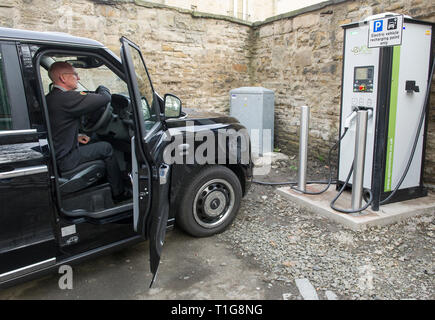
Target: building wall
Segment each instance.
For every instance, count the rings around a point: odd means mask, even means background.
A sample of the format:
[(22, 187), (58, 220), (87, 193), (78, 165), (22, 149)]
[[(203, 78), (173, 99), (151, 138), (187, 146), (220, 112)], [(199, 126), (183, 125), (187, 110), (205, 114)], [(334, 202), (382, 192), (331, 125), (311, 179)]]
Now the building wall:
[(272, 16), (276, 15), (275, 5), (275, 1), (273, 0), (268, 1), (260, 0), (247, 0), (249, 1), (248, 6), (250, 17), (249, 21), (255, 22), (258, 21), (263, 21), (268, 18)]
[[(261, 21), (273, 16), (278, 15), (310, 6), (325, 1), (325, 0), (253, 0), (223, 0), (219, 1), (211, 0), (153, 0), (150, 2), (154, 2), (185, 9), (189, 9), (216, 14), (232, 16), (252, 22)], [(237, 2), (237, 14), (234, 15), (234, 3)], [(245, 11), (246, 9), (247, 16), (243, 16), (243, 6), (246, 6)]]
[(275, 0), (275, 15), (278, 15), (296, 10), (313, 5), (319, 3), (326, 1), (324, 0)]
[[(343, 36), (342, 24), (360, 21), (369, 15), (389, 11), (407, 14), (417, 19), (435, 22), (435, 3), (422, 0), (391, 0), (381, 2), (377, 0), (335, 0), (317, 5), (296, 15), (292, 13), (269, 19), (261, 23), (243, 23), (239, 20), (167, 7), (139, 0), (95, 0), (1, 0), (0, 5), (0, 25), (40, 31), (59, 31), (98, 40), (119, 54), (119, 37), (123, 34), (141, 46), (155, 86), (160, 94), (171, 92), (182, 98), (184, 107), (211, 110), (227, 113), (229, 109), (229, 91), (234, 88), (255, 85), (275, 90), (275, 145), (290, 154), (297, 154), (298, 142), (299, 106), (306, 104), (312, 107), (309, 151), (310, 157), (326, 157), (330, 145), (337, 139), (339, 122)], [(435, 185), (435, 83), (432, 88), (425, 172), (425, 181)]]
[(177, 7), (185, 9), (193, 10), (221, 15), (232, 15), (232, 6), (233, 0), (223, 0), (219, 1), (211, 0), (160, 0), (160, 3), (170, 6)]
[[(275, 9), (276, 7), (275, 2), (278, 0), (271, 0), (267, 1), (261, 0), (223, 0), (219, 1), (211, 0), (153, 0), (149, 2), (153, 2), (186, 9), (193, 9), (197, 11), (221, 15), (226, 15), (253, 22), (258, 21), (262, 21), (277, 14)], [(234, 15), (235, 2), (236, 4), (236, 15)], [(305, 1), (301, 1), (302, 5)]]

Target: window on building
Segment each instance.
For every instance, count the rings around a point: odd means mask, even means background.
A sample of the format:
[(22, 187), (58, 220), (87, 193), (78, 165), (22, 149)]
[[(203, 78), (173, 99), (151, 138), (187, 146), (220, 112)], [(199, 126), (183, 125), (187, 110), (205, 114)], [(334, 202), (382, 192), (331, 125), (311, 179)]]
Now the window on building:
[(4, 71), (3, 65), (4, 61), (3, 60), (1, 50), (0, 53), (0, 130), (8, 130), (12, 129), (12, 121), (10, 105), (8, 99), (5, 83)]
[(249, 17), (247, 11), (248, 13), (248, 0), (233, 0), (233, 16), (240, 19), (247, 20), (248, 20)]

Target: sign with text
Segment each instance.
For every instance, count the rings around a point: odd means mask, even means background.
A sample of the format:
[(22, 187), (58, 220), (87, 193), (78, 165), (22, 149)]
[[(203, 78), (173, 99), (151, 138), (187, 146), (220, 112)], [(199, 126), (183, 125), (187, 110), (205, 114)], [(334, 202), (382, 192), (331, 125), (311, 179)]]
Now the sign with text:
[(368, 44), (368, 48), (383, 47), (390, 46), (394, 46), (401, 45), (402, 41), (403, 23), (403, 15), (399, 15), (378, 19), (376, 19), (369, 22)]

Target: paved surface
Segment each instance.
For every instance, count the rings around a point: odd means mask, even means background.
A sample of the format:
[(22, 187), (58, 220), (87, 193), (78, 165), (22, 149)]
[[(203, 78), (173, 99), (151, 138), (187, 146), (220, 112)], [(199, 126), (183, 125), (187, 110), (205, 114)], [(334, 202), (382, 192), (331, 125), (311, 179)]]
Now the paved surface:
[[(348, 230), (339, 224), (300, 207), (296, 203), (276, 194), (277, 186), (265, 186), (255, 184), (244, 199), (239, 213), (234, 222), (224, 233), (208, 238), (192, 238), (176, 229), (168, 234), (157, 281), (152, 289), (148, 289), (151, 278), (149, 271), (148, 243), (143, 243), (81, 264), (73, 268), (73, 290), (59, 290), (58, 282), (61, 275), (57, 274), (10, 288), (0, 292), (0, 299), (224, 299), (298, 300), (305, 299), (335, 300), (340, 299), (420, 299), (433, 300), (435, 296), (434, 276), (435, 214), (409, 218), (399, 223), (383, 227), (371, 227), (363, 231)], [(295, 156), (288, 160), (276, 161), (271, 172), (264, 180), (277, 181), (296, 178)], [(312, 181), (323, 178), (329, 173), (324, 164), (311, 162), (310, 172)]]
[(263, 272), (256, 266), (244, 261), (241, 257), (237, 257), (227, 244), (214, 237), (199, 239), (190, 237), (176, 229), (168, 233), (157, 280), (152, 289), (148, 288), (151, 278), (149, 266), (148, 241), (123, 250), (90, 260), (73, 267), (73, 290), (61, 290), (58, 284), (61, 274), (55, 274), (0, 291), (0, 299), (157, 299), (266, 299), (283, 299), (283, 294), (296, 290), (294, 286), (278, 285), (271, 287), (261, 280)]

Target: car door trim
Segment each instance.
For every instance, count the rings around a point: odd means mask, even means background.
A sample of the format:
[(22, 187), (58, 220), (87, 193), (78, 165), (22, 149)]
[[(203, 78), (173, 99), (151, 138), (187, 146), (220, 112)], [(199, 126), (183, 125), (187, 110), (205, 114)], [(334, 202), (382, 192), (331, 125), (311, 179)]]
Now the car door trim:
[(28, 273), (34, 272), (35, 271), (55, 264), (56, 262), (56, 258), (54, 257), (47, 260), (46, 260), (30, 265), (1, 274), (0, 275), (0, 283), (15, 278), (19, 277)]
[(26, 129), (24, 130), (10, 130), (0, 131), (0, 137), (4, 136), (15, 135), (26, 134), (30, 134), (37, 133), (37, 130), (35, 129)]
[(46, 165), (41, 165), (39, 166), (34, 166), (16, 169), (15, 169), (11, 171), (4, 172), (0, 172), (0, 180), (3, 179), (8, 179), (18, 177), (25, 176), (42, 173), (47, 172), (48, 172), (48, 169)]

